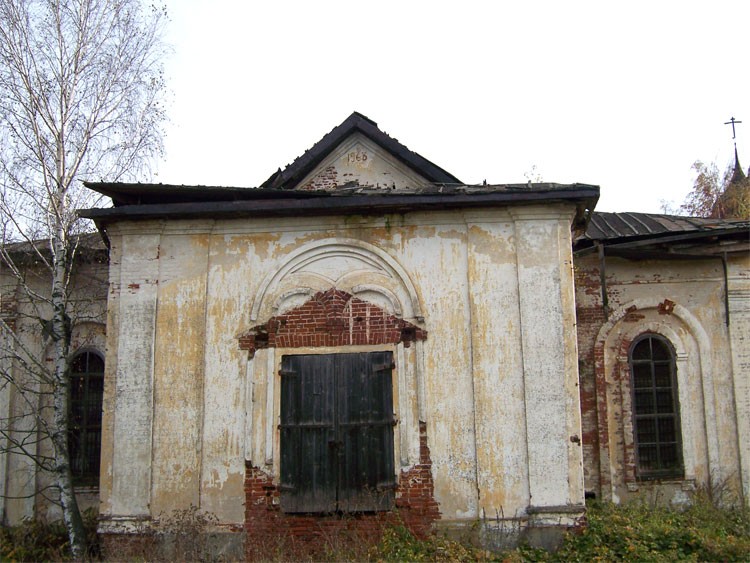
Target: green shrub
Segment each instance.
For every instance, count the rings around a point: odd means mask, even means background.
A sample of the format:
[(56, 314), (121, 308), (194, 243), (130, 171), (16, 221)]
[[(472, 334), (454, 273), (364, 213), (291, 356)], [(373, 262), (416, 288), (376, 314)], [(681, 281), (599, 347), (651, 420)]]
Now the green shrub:
[(588, 510), (588, 527), (579, 534), (568, 536), (560, 550), (546, 559), (552, 561), (654, 561), (747, 561), (750, 557), (750, 511), (741, 507), (718, 508), (708, 498), (698, 494), (691, 505), (684, 509), (648, 505), (644, 503), (631, 503), (619, 506), (609, 503), (591, 503)]
[(370, 544), (365, 541), (344, 542), (330, 537), (322, 554), (314, 555), (291, 551), (267, 552), (258, 559), (265, 561), (285, 561), (289, 560), (312, 561), (323, 560), (389, 562), (422, 561), (497, 561), (505, 563), (518, 563), (526, 561), (553, 562), (627, 561), (638, 562), (709, 561), (750, 561), (750, 509), (718, 502), (709, 495), (697, 492), (690, 506), (683, 508), (666, 507), (634, 502), (622, 505), (599, 502), (589, 503), (587, 513), (588, 527), (567, 535), (560, 549), (554, 553), (526, 546), (500, 553), (492, 553), (438, 536), (421, 540), (416, 538), (402, 525), (385, 527), (379, 541)]
[(402, 524), (386, 524), (378, 534), (362, 533), (351, 530), (341, 530), (331, 535), (321, 537), (320, 543), (308, 544), (295, 542), (267, 544), (249, 553), (251, 561), (272, 562), (292, 561), (299, 562), (334, 561), (340, 562), (351, 561), (380, 563), (421, 562), (454, 562), (494, 560), (491, 553), (439, 536), (433, 536), (423, 539), (418, 539)]
[(202, 562), (215, 560), (211, 550), (210, 542), (214, 535), (211, 530), (218, 522), (218, 518), (212, 513), (203, 512), (192, 504), (189, 508), (173, 510), (169, 515), (161, 514), (159, 518), (159, 528), (155, 535), (161, 539), (161, 553), (157, 547), (153, 553), (148, 554), (147, 560), (185, 561)]
[(369, 551), (369, 560), (381, 562), (424, 561), (476, 561), (483, 560), (488, 553), (439, 536), (432, 536), (423, 540), (418, 540), (405, 526), (400, 525), (386, 528), (380, 541)]
[[(750, 561), (750, 509), (722, 501), (705, 492), (698, 492), (689, 507), (674, 508), (634, 502), (622, 505), (598, 502), (589, 503), (587, 512), (588, 526), (579, 532), (569, 534), (558, 551), (553, 553), (524, 546), (502, 553), (492, 553), (438, 536), (419, 540), (402, 525), (387, 526), (377, 542), (338, 542), (329, 537), (322, 558), (328, 560), (393, 562), (412, 561), (500, 561), (511, 563), (526, 561), (558, 562), (623, 561), (665, 562), (670, 561)], [(57, 561), (69, 559), (67, 534), (62, 522), (45, 522), (29, 520), (19, 526), (0, 529), (0, 559), (12, 561)], [(196, 560), (211, 560), (210, 556), (198, 542), (204, 539), (197, 531), (206, 531), (214, 522), (192, 508), (163, 519), (164, 533), (174, 540), (175, 555)], [(88, 511), (84, 516), (91, 559), (99, 558), (95, 513)], [(288, 560), (283, 551), (268, 550), (261, 560)], [(303, 553), (297, 553), (294, 559), (315, 560), (321, 558), (315, 556), (299, 557)]]

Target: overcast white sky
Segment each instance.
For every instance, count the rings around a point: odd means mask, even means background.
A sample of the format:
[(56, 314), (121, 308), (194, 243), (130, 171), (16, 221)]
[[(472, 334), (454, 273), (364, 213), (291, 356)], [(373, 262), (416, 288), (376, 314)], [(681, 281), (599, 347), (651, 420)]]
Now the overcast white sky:
[(694, 160), (716, 161), (722, 169), (733, 159), (731, 127), (723, 124), (733, 116), (745, 122), (737, 127), (737, 143), (743, 169), (750, 167), (750, 68), (748, 64), (750, 1), (520, 1), (311, 1), (167, 0), (171, 21), (167, 38), (175, 52), (166, 67), (172, 97), (165, 158), (153, 180), (162, 183), (257, 186), (278, 168), (286, 166), (355, 110), (376, 121), (382, 130), (467, 183), (524, 182), (534, 166), (544, 181), (592, 183), (602, 186), (598, 210), (660, 212), (660, 200), (681, 201), (692, 185)]

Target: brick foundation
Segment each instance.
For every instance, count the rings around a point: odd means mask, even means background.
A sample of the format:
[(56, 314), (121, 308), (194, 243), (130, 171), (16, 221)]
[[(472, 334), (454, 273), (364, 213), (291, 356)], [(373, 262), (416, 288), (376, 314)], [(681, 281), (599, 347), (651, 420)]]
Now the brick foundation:
[(152, 534), (145, 534), (99, 533), (99, 538), (102, 556), (104, 560), (113, 561), (134, 561), (151, 559), (158, 550), (158, 545), (156, 537)]
[(327, 543), (331, 544), (349, 539), (357, 541), (377, 541), (385, 525), (402, 524), (419, 537), (423, 537), (431, 531), (433, 523), (441, 517), (435, 497), (431, 469), (432, 465), (427, 440), (425, 423), (420, 423), (420, 462), (409, 470), (401, 472), (395, 494), (397, 507), (391, 511), (348, 514), (285, 514), (280, 510), (279, 501), (280, 492), (273, 478), (250, 462), (246, 465), (245, 487), (246, 503), (245, 516), (246, 542), (248, 559), (253, 560), (260, 554), (272, 552), (275, 547), (282, 546), (286, 548), (297, 546), (319, 548)]

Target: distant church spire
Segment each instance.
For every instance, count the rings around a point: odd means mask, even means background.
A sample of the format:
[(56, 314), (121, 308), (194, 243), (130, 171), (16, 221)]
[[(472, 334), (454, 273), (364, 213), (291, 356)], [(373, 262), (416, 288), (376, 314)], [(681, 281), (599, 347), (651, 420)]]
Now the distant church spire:
[[(739, 161), (737, 147), (735, 141), (734, 145), (735, 161), (733, 173), (729, 183), (733, 184), (738, 183), (745, 180), (747, 176), (743, 171)], [(748, 172), (750, 175), (750, 168)]]
[[(732, 117), (730, 121), (725, 123), (732, 126), (734, 145), (735, 161), (732, 175), (728, 183), (714, 203), (710, 216), (714, 218), (739, 218), (746, 219), (750, 218), (750, 181), (741, 166), (739, 159), (736, 140), (736, 133), (735, 126), (742, 122)], [(750, 169), (747, 174), (750, 175)]]
[[(747, 178), (747, 177), (742, 169), (739, 160), (736, 139), (736, 125), (743, 122), (739, 120), (736, 120), (734, 116), (732, 116), (729, 121), (723, 124), (732, 126), (732, 138), (734, 142), (735, 161), (733, 173), (730, 182), (730, 184), (741, 182)], [(750, 175), (750, 168), (748, 171), (748, 175)]]

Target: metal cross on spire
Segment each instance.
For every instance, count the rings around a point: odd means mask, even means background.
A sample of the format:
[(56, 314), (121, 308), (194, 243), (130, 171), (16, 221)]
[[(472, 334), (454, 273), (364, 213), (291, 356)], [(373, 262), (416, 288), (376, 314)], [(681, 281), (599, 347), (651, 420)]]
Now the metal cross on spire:
[(739, 120), (737, 120), (733, 117), (731, 117), (730, 121), (723, 123), (726, 124), (731, 124), (733, 133), (733, 140), (736, 139), (736, 135), (735, 126), (736, 124), (740, 124), (743, 122)]

